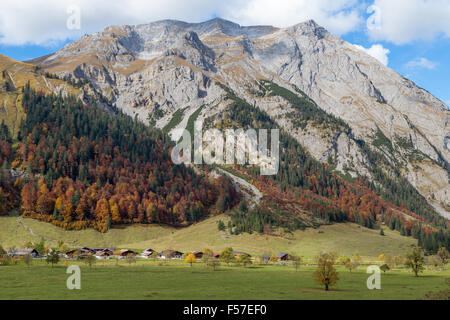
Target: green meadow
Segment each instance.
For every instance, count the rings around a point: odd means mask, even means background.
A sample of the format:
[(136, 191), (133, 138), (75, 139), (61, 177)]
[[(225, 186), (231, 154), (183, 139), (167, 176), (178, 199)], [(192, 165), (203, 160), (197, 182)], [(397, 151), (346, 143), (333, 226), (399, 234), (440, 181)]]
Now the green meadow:
[[(235, 250), (247, 252), (256, 257), (264, 253), (288, 252), (303, 257), (303, 263), (297, 271), (291, 264), (268, 264), (244, 266), (228, 266), (222, 263), (216, 271), (197, 260), (192, 267), (180, 260), (157, 261), (138, 258), (135, 263), (125, 260), (99, 260), (91, 267), (80, 261), (62, 260), (52, 268), (43, 259), (34, 259), (30, 268), (20, 261), (15, 265), (0, 266), (0, 299), (214, 299), (420, 299), (430, 292), (435, 293), (447, 290), (446, 279), (450, 277), (450, 268), (443, 271), (429, 266), (418, 279), (407, 269), (398, 267), (381, 275), (381, 290), (368, 290), (366, 286), (367, 277), (366, 270), (368, 264), (381, 265), (378, 254), (404, 255), (417, 241), (385, 228), (385, 236), (381, 236), (378, 230), (367, 229), (351, 223), (336, 224), (287, 233), (280, 232), (272, 235), (249, 234), (233, 235), (218, 230), (217, 223), (220, 219), (226, 223), (228, 219), (226, 215), (215, 216), (183, 229), (155, 225), (145, 226), (138, 225), (115, 227), (103, 234), (91, 229), (79, 231), (66, 231), (50, 224), (27, 218), (21, 218), (15, 213), (0, 218), (0, 243), (6, 248), (21, 248), (26, 241), (37, 242), (43, 238), (48, 246), (55, 246), (60, 239), (70, 247), (95, 246), (112, 246), (141, 251), (146, 248), (157, 250), (174, 249), (186, 252), (208, 248), (217, 252), (232, 246)], [(314, 270), (313, 257), (322, 251), (336, 251), (339, 256), (352, 256), (359, 252), (364, 264), (351, 272), (341, 266), (337, 266), (340, 280), (328, 293), (314, 281), (312, 274)], [(67, 290), (66, 285), (66, 268), (73, 263), (81, 266), (81, 290)]]
[(68, 261), (60, 263), (52, 268), (43, 261), (34, 260), (32, 266), (28, 267), (21, 263), (14, 265), (0, 267), (0, 299), (195, 299), (287, 299), (291, 300), (302, 299), (419, 299), (431, 292), (438, 292), (448, 288), (444, 280), (450, 277), (450, 270), (427, 270), (417, 278), (406, 269), (396, 269), (381, 275), (381, 290), (368, 290), (366, 284), (368, 276), (365, 266), (361, 266), (356, 270), (350, 272), (340, 266), (337, 267), (340, 280), (327, 292), (315, 282), (312, 275), (315, 266), (302, 266), (296, 271), (294, 267), (289, 265), (255, 265), (247, 267), (220, 265), (216, 271), (200, 262), (196, 262), (192, 267), (181, 261), (165, 262), (140, 260), (131, 264), (121, 260), (117, 266), (115, 261), (99, 262), (91, 267), (81, 263), (81, 290), (69, 290), (66, 286), (67, 279), (70, 275), (66, 273), (67, 266), (74, 263)]
[(385, 236), (381, 236), (378, 230), (368, 229), (352, 223), (345, 223), (322, 226), (316, 229), (312, 228), (285, 233), (280, 230), (272, 235), (250, 234), (231, 235), (227, 232), (219, 231), (216, 224), (220, 221), (228, 222), (229, 217), (225, 215), (213, 216), (202, 221), (185, 228), (177, 228), (155, 225), (143, 225), (115, 226), (106, 233), (101, 233), (91, 229), (76, 231), (70, 231), (59, 228), (51, 224), (28, 218), (19, 217), (17, 212), (12, 212), (9, 216), (0, 217), (0, 245), (7, 249), (12, 247), (21, 248), (26, 241), (38, 242), (43, 238), (48, 246), (56, 246), (59, 239), (71, 247), (107, 247), (126, 248), (141, 251), (147, 248), (151, 248), (159, 252), (166, 249), (174, 249), (182, 252), (203, 251), (206, 247), (218, 253), (227, 247), (232, 247), (236, 250), (249, 253), (253, 256), (285, 252), (301, 256), (307, 259), (311, 259), (321, 251), (335, 251), (340, 256), (352, 256), (357, 253), (367, 261), (376, 261), (380, 254), (390, 254), (396, 256), (406, 253), (417, 241), (411, 237), (401, 236), (399, 232), (384, 228)]

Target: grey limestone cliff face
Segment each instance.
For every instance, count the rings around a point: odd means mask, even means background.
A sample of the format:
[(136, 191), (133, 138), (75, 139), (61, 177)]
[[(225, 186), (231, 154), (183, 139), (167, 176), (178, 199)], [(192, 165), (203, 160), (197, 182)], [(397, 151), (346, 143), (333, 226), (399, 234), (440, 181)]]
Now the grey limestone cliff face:
[[(67, 45), (57, 52), (36, 62), (45, 70), (61, 75), (71, 75), (76, 78), (88, 79), (124, 112), (162, 128), (166, 125), (177, 110), (183, 109), (186, 118), (201, 106), (207, 106), (200, 115), (206, 118), (209, 112), (220, 113), (228, 104), (222, 100), (225, 94), (219, 83), (232, 89), (238, 96), (269, 114), (276, 122), (296, 139), (318, 160), (325, 161), (332, 157), (337, 170), (355, 177), (359, 174), (370, 176), (370, 166), (381, 164), (371, 163), (357, 141), (361, 140), (386, 156), (392, 165), (400, 167), (403, 174), (442, 214), (448, 214), (450, 191), (448, 173), (450, 158), (450, 113), (446, 105), (427, 92), (351, 44), (334, 36), (311, 20), (286, 28), (267, 26), (244, 27), (222, 19), (214, 19), (203, 23), (191, 23), (169, 20), (140, 25), (112, 26)], [(335, 128), (326, 128), (310, 123), (304, 128), (298, 127), (290, 115), (294, 108), (288, 100), (278, 96), (258, 93), (261, 80), (270, 81), (297, 94), (302, 92), (316, 103), (317, 107), (345, 121), (351, 129), (351, 133)], [(376, 143), (381, 133), (384, 138), (385, 146)], [(184, 117), (176, 127), (185, 126), (188, 120)]]

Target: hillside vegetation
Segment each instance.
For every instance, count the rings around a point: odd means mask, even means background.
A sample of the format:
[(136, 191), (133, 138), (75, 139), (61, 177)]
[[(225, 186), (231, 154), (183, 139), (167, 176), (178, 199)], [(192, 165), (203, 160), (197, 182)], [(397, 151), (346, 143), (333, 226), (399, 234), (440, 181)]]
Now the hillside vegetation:
[[(105, 233), (113, 224), (146, 223), (161, 223), (179, 225), (193, 223), (214, 210), (216, 202), (220, 203), (220, 210), (226, 210), (240, 198), (226, 177), (219, 177), (216, 181), (197, 174), (191, 168), (172, 164), (169, 153), (171, 146), (168, 136), (120, 113), (111, 115), (93, 106), (87, 106), (72, 96), (66, 97), (37, 93), (27, 85), (23, 88), (23, 105), (27, 115), (21, 126), (17, 146), (11, 149), (8, 131), (0, 138), (8, 148), (8, 152), (0, 151), (0, 162), (3, 157), (6, 166), (12, 161), (11, 165), (25, 173), (13, 182), (16, 189), (21, 189), (21, 213), (68, 229), (82, 229), (90, 227)], [(7, 186), (7, 181), (13, 181), (5, 167), (2, 171), (5, 177), (1, 183)], [(9, 208), (3, 208), (3, 214)]]
[[(277, 175), (267, 178), (259, 175), (259, 167), (235, 167), (236, 173), (246, 175), (265, 195), (262, 204), (254, 210), (240, 209), (233, 211), (230, 232), (263, 232), (264, 228), (274, 226), (282, 227), (291, 230), (303, 229), (308, 226), (302, 216), (304, 212), (294, 209), (299, 205), (313, 217), (322, 221), (316, 221), (315, 225), (347, 221), (354, 222), (369, 228), (378, 228), (381, 222), (385, 222), (390, 228), (400, 231), (403, 236), (413, 236), (428, 252), (435, 252), (442, 246), (450, 247), (449, 222), (433, 210), (411, 185), (402, 179), (388, 179), (387, 175), (379, 168), (376, 169), (381, 175), (388, 187), (384, 188), (374, 184), (361, 177), (357, 181), (347, 182), (333, 172), (332, 166), (318, 162), (293, 138), (280, 129), (280, 168)], [(225, 99), (230, 101), (224, 113), (217, 119), (211, 117), (206, 121), (218, 127), (229, 126), (236, 128), (277, 128), (278, 126), (267, 114), (238, 97), (231, 89), (221, 85), (226, 93)], [(296, 94), (271, 84), (271, 94), (280, 94), (291, 100), (313, 121), (333, 123), (337, 126), (343, 126), (341, 122), (321, 111), (317, 111), (313, 103), (303, 98), (296, 102), (293, 97)], [(374, 155), (372, 161), (376, 163)]]
[[(148, 127), (139, 121), (117, 111), (109, 113), (97, 108), (95, 103), (85, 103), (66, 89), (65, 94), (54, 95), (52, 86), (58, 83), (74, 86), (79, 85), (70, 79), (62, 80), (49, 74), (40, 74), (37, 68), (3, 59), (9, 64), (2, 74), (5, 94), (12, 92), (20, 97), (22, 117), (19, 124), (2, 124), (0, 128), (0, 164), (2, 168), (0, 186), (0, 215), (5, 214), (20, 203), (20, 214), (51, 223), (62, 228), (79, 230), (91, 227), (101, 232), (107, 232), (113, 225), (134, 224), (163, 224), (181, 227), (197, 222), (211, 214), (231, 211), (228, 232), (233, 235), (248, 233), (266, 233), (278, 228), (288, 232), (348, 221), (375, 230), (383, 223), (405, 236), (413, 236), (429, 252), (434, 252), (442, 246), (450, 247), (448, 221), (438, 215), (410, 185), (387, 179), (380, 173), (390, 187), (381, 189), (363, 178), (348, 182), (333, 172), (333, 166), (316, 161), (296, 140), (282, 129), (280, 137), (280, 169), (277, 175), (267, 178), (260, 176), (257, 167), (234, 167), (229, 170), (257, 187), (264, 196), (258, 207), (249, 209), (227, 177), (211, 178), (207, 175), (210, 168), (195, 168), (173, 164), (169, 156), (173, 143), (163, 131)], [(224, 100), (228, 105), (215, 125), (239, 128), (278, 128), (277, 124), (263, 111), (249, 104), (224, 85), (217, 83), (225, 92)], [(294, 106), (297, 118), (344, 130), (349, 130), (345, 123), (321, 110), (301, 91), (295, 93), (266, 81), (260, 85), (265, 94), (282, 97)], [(22, 67), (27, 75), (36, 77), (19, 87), (17, 66)], [(194, 122), (204, 109), (204, 104), (188, 118), (187, 129), (192, 132)], [(180, 108), (166, 129), (176, 126), (184, 113)], [(33, 80), (40, 89), (45, 82), (47, 90), (33, 90)], [(366, 150), (371, 161), (377, 160), (377, 154)], [(218, 119), (209, 118), (205, 121), (210, 124)]]
[(14, 60), (0, 54), (0, 124), (3, 120), (8, 127), (13, 137), (17, 136), (20, 124), (25, 117), (25, 112), (22, 106), (22, 90), (28, 82), (32, 89), (48, 94), (51, 93), (60, 93), (79, 96), (81, 93), (81, 89), (74, 86), (63, 80), (54, 77), (50, 77), (46, 74), (42, 72), (34, 65)]

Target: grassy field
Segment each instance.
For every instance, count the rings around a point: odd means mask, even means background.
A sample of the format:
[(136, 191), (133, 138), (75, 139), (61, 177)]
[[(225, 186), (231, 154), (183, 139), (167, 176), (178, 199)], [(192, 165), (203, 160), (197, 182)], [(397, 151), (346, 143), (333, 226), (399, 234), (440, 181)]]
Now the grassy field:
[(273, 266), (231, 267), (221, 266), (215, 271), (198, 262), (191, 267), (180, 262), (161, 265), (152, 261), (139, 262), (135, 265), (129, 265), (123, 261), (117, 266), (112, 262), (102, 266), (97, 264), (91, 268), (81, 265), (81, 290), (67, 290), (66, 285), (67, 277), (66, 266), (62, 264), (52, 268), (36, 261), (30, 268), (22, 264), (0, 267), (0, 299), (220, 299), (369, 299), (418, 299), (430, 292), (436, 292), (446, 289), (445, 278), (450, 276), (450, 270), (442, 271), (427, 271), (417, 279), (408, 270), (395, 270), (381, 276), (381, 290), (368, 290), (366, 286), (367, 276), (364, 266), (351, 273), (338, 266), (340, 281), (327, 293), (313, 279), (312, 274), (314, 267), (301, 266), (297, 272), (292, 266)]
[(397, 232), (384, 228), (385, 236), (379, 235), (379, 231), (369, 229), (350, 223), (337, 224), (303, 231), (298, 230), (291, 234), (266, 235), (252, 234), (231, 235), (226, 232), (222, 232), (217, 229), (218, 220), (228, 221), (228, 217), (224, 215), (212, 217), (189, 227), (178, 229), (166, 226), (150, 225), (138, 225), (114, 227), (105, 234), (100, 233), (92, 229), (77, 231), (67, 231), (47, 223), (28, 218), (21, 218), (15, 213), (5, 217), (0, 217), (0, 244), (7, 248), (14, 246), (21, 247), (27, 241), (39, 241), (41, 237), (45, 238), (49, 245), (55, 245), (58, 240), (62, 240), (68, 245), (74, 247), (90, 246), (95, 247), (112, 247), (138, 249), (151, 248), (158, 251), (171, 248), (185, 252), (209, 248), (215, 251), (220, 251), (227, 247), (257, 255), (268, 252), (287, 252), (310, 258), (316, 255), (321, 251), (335, 251), (340, 255), (352, 255), (357, 253), (366, 258), (376, 258), (380, 253), (396, 255), (402, 255), (417, 241), (410, 237), (403, 237)]
[(217, 220), (223, 220), (226, 224), (229, 218), (224, 215), (210, 218), (204, 221), (186, 228), (149, 240), (124, 244), (124, 246), (139, 249), (152, 248), (156, 250), (163, 248), (171, 248), (186, 252), (208, 248), (216, 251), (220, 251), (227, 247), (232, 247), (237, 250), (254, 254), (261, 254), (267, 251), (278, 252), (286, 252), (307, 257), (312, 257), (323, 251), (335, 251), (340, 255), (351, 255), (357, 253), (366, 258), (378, 257), (381, 253), (396, 255), (404, 254), (409, 249), (411, 245), (416, 244), (416, 240), (410, 237), (403, 237), (397, 232), (385, 228), (385, 236), (381, 236), (378, 230), (371, 230), (352, 223), (335, 224), (314, 229), (299, 230), (290, 234), (270, 235), (250, 234), (232, 235), (217, 230)]
[(115, 227), (103, 234), (93, 229), (89, 229), (77, 231), (68, 231), (50, 224), (29, 218), (19, 218), (17, 212), (13, 212), (8, 216), (0, 217), (0, 244), (7, 248), (14, 246), (21, 247), (26, 241), (38, 242), (43, 237), (50, 246), (55, 245), (58, 240), (62, 240), (68, 245), (74, 247), (90, 246), (93, 247), (120, 247), (121, 244), (137, 241), (143, 241), (166, 235), (172, 229), (159, 226), (137, 225)]
[[(406, 269), (395, 269), (382, 276), (382, 290), (367, 290), (366, 285), (367, 276), (364, 265), (351, 273), (338, 265), (340, 281), (330, 292), (325, 292), (313, 279), (314, 266), (301, 266), (297, 272), (291, 265), (254, 265), (249, 267), (221, 265), (216, 272), (197, 261), (192, 268), (182, 261), (163, 262), (141, 259), (131, 264), (122, 260), (97, 261), (91, 269), (83, 263), (65, 260), (53, 268), (40, 259), (35, 259), (31, 268), (20, 262), (16, 265), (0, 266), (0, 299), (418, 299), (430, 292), (436, 292), (446, 289), (445, 278), (450, 278), (450, 271), (426, 270), (422, 277), (416, 278)], [(279, 230), (277, 235), (270, 236), (255, 234), (232, 235), (218, 230), (217, 223), (220, 219), (227, 223), (228, 217), (224, 215), (209, 218), (199, 223), (182, 229), (153, 225), (139, 225), (115, 227), (104, 235), (94, 230), (67, 231), (49, 224), (28, 218), (20, 218), (16, 212), (0, 218), (0, 244), (7, 248), (12, 246), (21, 247), (25, 241), (38, 241), (43, 237), (50, 246), (61, 240), (74, 247), (89, 246), (95, 247), (108, 246), (141, 250), (148, 247), (158, 251), (171, 248), (185, 252), (207, 248), (218, 251), (230, 246), (239, 251), (245, 251), (255, 256), (264, 253), (287, 252), (303, 256), (305, 263), (310, 264), (313, 257), (321, 251), (335, 251), (340, 255), (352, 255), (358, 252), (363, 258), (365, 264), (374, 263), (378, 264), (377, 255), (382, 254), (403, 255), (417, 241), (385, 228), (385, 236), (381, 236), (378, 230), (372, 230), (350, 223), (338, 224), (286, 234)], [(68, 290), (66, 286), (66, 269), (69, 264), (80, 264), (82, 271), (82, 290)]]

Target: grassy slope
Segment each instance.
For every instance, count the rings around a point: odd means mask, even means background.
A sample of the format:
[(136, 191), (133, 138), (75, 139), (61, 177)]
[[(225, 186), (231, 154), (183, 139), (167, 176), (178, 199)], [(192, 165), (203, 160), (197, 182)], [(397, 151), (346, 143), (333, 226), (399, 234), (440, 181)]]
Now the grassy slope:
[[(50, 93), (62, 89), (71, 94), (79, 95), (81, 91), (68, 84), (64, 81), (57, 79), (45, 79), (41, 74), (37, 73), (34, 66), (28, 63), (17, 61), (0, 54), (0, 87), (2, 87), (4, 82), (8, 82), (16, 87), (12, 87), (11, 91), (0, 91), (0, 123), (3, 119), (13, 134), (13, 137), (17, 135), (19, 125), (25, 114), (22, 108), (22, 97), (21, 90), (29, 81), (31, 87), (39, 91), (46, 93)], [(3, 77), (3, 71), (7, 72), (6, 78)]]
[[(17, 213), (4, 217), (0, 217), (0, 244), (7, 248), (12, 246), (21, 247), (27, 241), (39, 241), (40, 237), (44, 237), (50, 245), (56, 245), (57, 240), (62, 240), (70, 246), (81, 246), (104, 247), (120, 246), (120, 244), (136, 241), (141, 241), (153, 239), (156, 237), (164, 235), (168, 232), (165, 228), (157, 226), (146, 226), (136, 225), (115, 227), (105, 234), (100, 233), (92, 229), (77, 231), (67, 231), (48, 223), (28, 218), (20, 218), (18, 221)], [(30, 233), (29, 229), (31, 229), (34, 235)]]
[(315, 268), (303, 266), (297, 271), (291, 266), (220, 267), (216, 272), (197, 262), (192, 268), (184, 264), (176, 263), (160, 266), (151, 261), (140, 262), (136, 265), (129, 266), (121, 261), (119, 267), (110, 262), (106, 266), (82, 267), (81, 290), (67, 290), (66, 285), (67, 276), (65, 266), (61, 264), (52, 268), (39, 261), (34, 261), (34, 265), (29, 268), (21, 264), (13, 266), (2, 266), (0, 274), (0, 299), (417, 299), (432, 291), (436, 292), (446, 288), (444, 279), (450, 275), (450, 271), (426, 271), (420, 278), (416, 278), (407, 270), (395, 270), (381, 276), (381, 290), (367, 290), (366, 283), (368, 275), (363, 267), (351, 273), (338, 266), (340, 280), (328, 293), (313, 280), (312, 274)]
[(410, 237), (403, 237), (397, 232), (385, 229), (385, 236), (380, 236), (378, 230), (372, 230), (350, 223), (329, 225), (314, 229), (310, 228), (303, 231), (299, 230), (291, 234), (285, 234), (281, 236), (270, 236), (255, 234), (230, 235), (217, 229), (217, 222), (220, 218), (227, 223), (228, 217), (223, 216), (219, 217), (213, 217), (197, 224), (149, 241), (129, 243), (127, 246), (138, 249), (150, 247), (155, 249), (172, 248), (185, 252), (193, 250), (200, 250), (208, 248), (218, 251), (230, 246), (237, 250), (248, 252), (252, 254), (261, 254), (268, 250), (275, 252), (288, 252), (301, 255), (305, 257), (312, 257), (321, 251), (335, 250), (341, 255), (350, 255), (356, 253), (368, 257), (376, 257), (382, 253), (390, 253), (396, 255), (403, 254), (411, 244), (415, 244), (416, 240)]
[[(79, 231), (66, 231), (47, 223), (27, 218), (18, 220), (17, 215), (0, 217), (0, 244), (7, 248), (12, 246), (21, 247), (26, 240), (37, 241), (41, 235), (50, 240), (50, 244), (54, 245), (60, 239), (72, 246), (112, 246), (139, 249), (151, 248), (158, 250), (173, 248), (184, 252), (209, 248), (215, 251), (219, 251), (229, 246), (241, 251), (245, 251), (255, 255), (261, 254), (269, 250), (275, 253), (280, 251), (298, 254), (310, 259), (320, 251), (336, 250), (340, 255), (350, 255), (357, 253), (364, 257), (374, 258), (383, 253), (396, 255), (403, 254), (410, 246), (416, 242), (413, 238), (400, 236), (398, 232), (385, 229), (386, 236), (380, 236), (378, 231), (365, 228), (349, 223), (323, 226), (318, 229), (309, 229), (280, 236), (269, 236), (254, 234), (231, 235), (217, 230), (217, 221), (221, 219), (227, 221), (227, 216), (212, 217), (189, 227), (181, 229), (153, 225), (147, 226), (134, 225), (132, 226), (114, 227), (106, 234), (102, 234), (92, 229)], [(37, 235), (33, 235), (18, 221), (22, 221), (24, 225), (32, 230)]]

